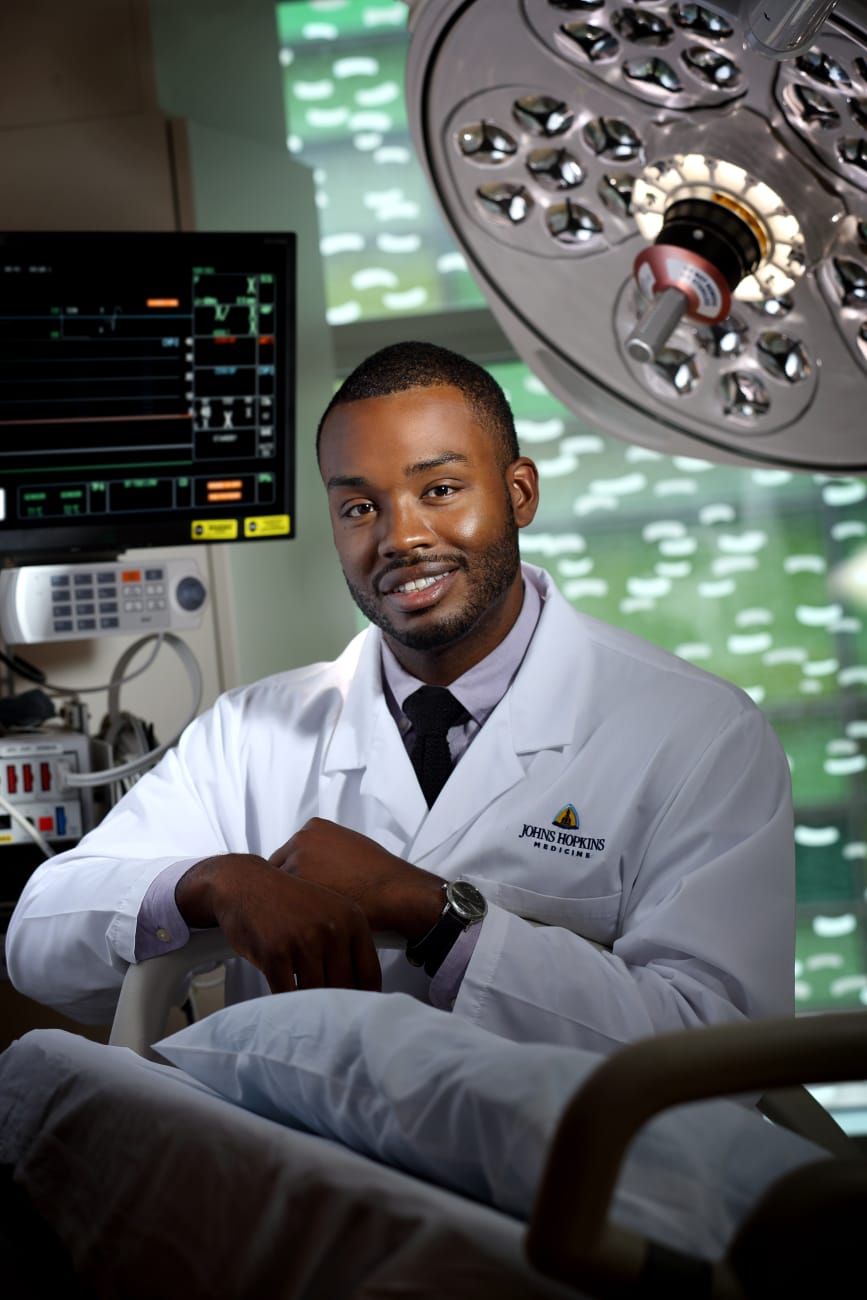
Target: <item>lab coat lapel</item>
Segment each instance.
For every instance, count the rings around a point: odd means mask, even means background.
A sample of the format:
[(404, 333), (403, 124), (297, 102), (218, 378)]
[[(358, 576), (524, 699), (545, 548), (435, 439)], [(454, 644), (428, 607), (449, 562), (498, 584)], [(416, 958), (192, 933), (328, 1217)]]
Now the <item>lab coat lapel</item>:
[(409, 836), (414, 835), (427, 814), (427, 805), (402, 738), (383, 698), (378, 706), (367, 762), (360, 789), (361, 797), (376, 799), (388, 809), (393, 818)]
[(339, 785), (334, 778), (353, 770), (361, 772), (359, 793), (362, 800), (373, 799), (382, 804), (410, 839), (424, 819), (427, 806), (398, 729), (388, 707), (382, 688), (380, 636), (371, 628), (363, 637), (360, 653), (347, 686), (343, 706), (325, 757), (320, 792), (320, 815), (339, 820), (337, 804)]
[(587, 674), (583, 671), (584, 647), (578, 616), (558, 590), (549, 575), (541, 570), (536, 570), (543, 580), (543, 606), (539, 621), (523, 662), (508, 694), (516, 754), (530, 754), (545, 749), (562, 747), (573, 743), (578, 730), (578, 717), (587, 704), (582, 698)]
[(457, 764), (422, 824), (410, 848), (409, 857), (419, 866), (426, 855), (436, 850), (442, 843), (475, 819), (490, 804), (522, 779), (524, 768), (514, 749), (510, 711), (507, 698), (494, 710)]
[(531, 756), (544, 749), (562, 748), (575, 742), (580, 703), (580, 634), (575, 614), (545, 574), (545, 599), (539, 622), (523, 663), (506, 695), (487, 720), (459, 762), (419, 830), (410, 850), (411, 859), (417, 863), (522, 781)]

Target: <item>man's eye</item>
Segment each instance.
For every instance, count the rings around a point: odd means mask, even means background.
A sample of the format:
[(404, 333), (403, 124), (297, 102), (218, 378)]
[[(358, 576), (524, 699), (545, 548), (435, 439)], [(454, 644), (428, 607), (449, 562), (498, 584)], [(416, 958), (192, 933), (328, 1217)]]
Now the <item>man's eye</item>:
[(363, 502), (355, 502), (344, 509), (344, 517), (353, 518), (364, 516), (374, 509), (371, 502), (367, 501)]
[(441, 498), (450, 496), (455, 493), (457, 489), (453, 485), (447, 484), (437, 484), (428, 490), (427, 495)]

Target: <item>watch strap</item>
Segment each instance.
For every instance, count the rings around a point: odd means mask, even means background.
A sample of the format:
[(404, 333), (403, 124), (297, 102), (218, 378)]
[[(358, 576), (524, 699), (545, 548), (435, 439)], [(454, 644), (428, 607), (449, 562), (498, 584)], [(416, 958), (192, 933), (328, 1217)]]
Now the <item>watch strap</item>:
[(426, 974), (432, 977), (437, 973), (457, 940), (467, 927), (467, 922), (447, 907), (430, 931), (414, 944), (407, 946), (406, 955), (409, 961), (415, 965), (423, 966)]
[(482, 917), (473, 920), (459, 914), (451, 904), (449, 891), (450, 887), (447, 881), (443, 887), (445, 898), (443, 910), (434, 925), (421, 938), (406, 946), (406, 956), (411, 964), (423, 967), (426, 974), (432, 977), (437, 973), (460, 935), (473, 924), (478, 924)]

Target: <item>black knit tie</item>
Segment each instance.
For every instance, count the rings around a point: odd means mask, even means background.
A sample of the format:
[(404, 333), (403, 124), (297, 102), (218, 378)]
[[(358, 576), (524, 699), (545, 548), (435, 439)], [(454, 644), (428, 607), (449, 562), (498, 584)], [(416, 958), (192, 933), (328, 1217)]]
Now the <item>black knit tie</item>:
[(447, 741), (447, 733), (450, 728), (469, 720), (469, 713), (448, 690), (442, 687), (423, 686), (405, 700), (403, 710), (413, 726), (415, 737), (410, 757), (429, 807), (433, 804), (452, 770), (453, 763)]

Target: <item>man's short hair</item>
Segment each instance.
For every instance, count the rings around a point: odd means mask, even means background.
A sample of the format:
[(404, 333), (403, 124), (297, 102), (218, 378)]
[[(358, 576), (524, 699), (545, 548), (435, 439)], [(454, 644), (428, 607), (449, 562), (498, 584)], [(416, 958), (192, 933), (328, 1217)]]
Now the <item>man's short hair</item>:
[(406, 341), (386, 346), (362, 361), (345, 379), (330, 401), (318, 425), (316, 439), (317, 459), (319, 454), (322, 429), (329, 414), (336, 406), (365, 399), (383, 397), (416, 388), (453, 386), (460, 390), (479, 424), (492, 438), (504, 468), (520, 455), (513, 414), (501, 387), (486, 370), (471, 360), (440, 346), (428, 342)]

